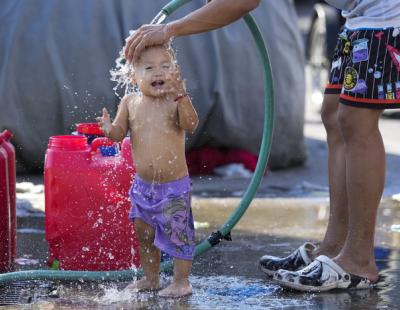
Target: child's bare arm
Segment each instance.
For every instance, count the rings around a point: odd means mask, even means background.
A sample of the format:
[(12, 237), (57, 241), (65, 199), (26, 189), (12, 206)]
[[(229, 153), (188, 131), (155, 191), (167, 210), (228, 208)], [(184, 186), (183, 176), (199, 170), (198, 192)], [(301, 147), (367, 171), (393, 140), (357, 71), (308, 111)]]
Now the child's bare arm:
[(189, 97), (190, 96), (185, 95), (177, 100), (178, 114), (178, 125), (183, 129), (188, 132), (193, 133), (196, 129), (198, 125), (198, 116), (196, 111)]
[(127, 104), (130, 97), (126, 96), (121, 100), (115, 120), (111, 123), (110, 115), (107, 110), (103, 107), (103, 113), (102, 117), (97, 117), (96, 119), (99, 125), (102, 129), (107, 137), (114, 141), (118, 142), (123, 140), (127, 133), (129, 128), (129, 116)]
[(177, 102), (178, 120), (178, 126), (188, 132), (193, 133), (198, 125), (198, 118), (197, 113), (189, 97), (186, 92), (186, 88), (185, 81), (181, 79), (178, 64), (175, 70), (172, 74), (171, 83), (171, 92), (175, 99), (173, 99)]

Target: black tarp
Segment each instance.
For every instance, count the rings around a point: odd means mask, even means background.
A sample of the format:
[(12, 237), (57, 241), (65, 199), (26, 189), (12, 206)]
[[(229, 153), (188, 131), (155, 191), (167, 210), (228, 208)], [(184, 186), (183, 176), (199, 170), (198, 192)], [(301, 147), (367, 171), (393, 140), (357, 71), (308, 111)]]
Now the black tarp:
[[(168, 1), (156, 0), (1, 0), (0, 5), (0, 129), (7, 128), (15, 132), (14, 143), (17, 147), (18, 159), (29, 168), (41, 168), (49, 136), (69, 133), (74, 130), (74, 124), (80, 122), (92, 122), (104, 105), (114, 114), (118, 104), (109, 73), (129, 31), (149, 22)], [(240, 148), (254, 152), (258, 151), (261, 139), (263, 119), (263, 84), (259, 57), (253, 40), (243, 21), (239, 21), (223, 29), (203, 34), (176, 39), (174, 43), (183, 75), (188, 81), (188, 87), (200, 118), (200, 126), (196, 133), (188, 139), (188, 148), (205, 145)], [(276, 128), (270, 167), (282, 167), (304, 160), (303, 137), (304, 79), (303, 50), (293, 5), (290, 0), (264, 0), (258, 9), (253, 13), (266, 39), (271, 58), (275, 83), (276, 109)], [(177, 18), (205, 3), (199, 0), (190, 3), (169, 18)]]

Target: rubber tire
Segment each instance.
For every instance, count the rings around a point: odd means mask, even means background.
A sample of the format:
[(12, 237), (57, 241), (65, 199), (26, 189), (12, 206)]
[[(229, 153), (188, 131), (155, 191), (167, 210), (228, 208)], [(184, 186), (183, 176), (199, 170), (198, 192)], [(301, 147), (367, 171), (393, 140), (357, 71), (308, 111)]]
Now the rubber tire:
[(333, 54), (337, 41), (337, 36), (344, 21), (340, 14), (340, 11), (328, 5), (324, 4), (316, 4), (313, 9), (313, 15), (309, 33), (308, 34), (307, 39), (306, 58), (308, 62), (310, 59), (311, 53), (315, 43), (313, 40), (313, 35), (314, 31), (318, 31), (317, 27), (319, 22), (323, 23), (322, 27), (324, 27), (325, 33), (326, 51), (326, 55), (329, 60), (332, 58)]
[(307, 38), (306, 51), (306, 110), (309, 111), (319, 113), (322, 103), (324, 91), (329, 75), (329, 70), (331, 61), (337, 41), (337, 37), (343, 22), (339, 10), (324, 4), (315, 4), (314, 11), (310, 28)]

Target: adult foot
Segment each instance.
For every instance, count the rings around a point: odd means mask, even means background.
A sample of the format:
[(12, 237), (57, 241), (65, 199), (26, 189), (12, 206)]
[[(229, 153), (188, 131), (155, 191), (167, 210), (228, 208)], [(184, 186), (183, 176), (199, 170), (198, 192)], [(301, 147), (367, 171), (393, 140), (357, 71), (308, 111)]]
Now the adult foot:
[(327, 245), (323, 242), (317, 246), (310, 254), (311, 259), (313, 260), (317, 257), (321, 255), (324, 255), (329, 257), (332, 258), (336, 257), (340, 252), (343, 246), (344, 245), (336, 246), (335, 245), (331, 246)]
[(168, 297), (177, 298), (187, 296), (191, 294), (192, 294), (192, 287), (188, 279), (184, 279), (182, 280), (175, 280), (168, 286), (159, 292), (158, 295), (162, 297)]
[(133, 282), (128, 285), (125, 289), (130, 290), (138, 291), (151, 290), (156, 290), (160, 289), (160, 283), (158, 279), (152, 280), (148, 279), (145, 277), (141, 279)]
[[(340, 255), (334, 259), (334, 262), (349, 273), (360, 276), (361, 277), (369, 279), (373, 283), (378, 281), (379, 280), (379, 276), (378, 271), (376, 265), (374, 261), (370, 262), (360, 261), (356, 261), (356, 259), (350, 260), (345, 258)], [(359, 256), (357, 259), (360, 260)]]
[(328, 291), (334, 289), (366, 289), (375, 287), (376, 282), (368, 278), (359, 276), (343, 270), (337, 263), (328, 257), (321, 255), (314, 260), (310, 265), (300, 270), (296, 271), (278, 270), (274, 275), (274, 280), (279, 284), (284, 287), (295, 289), (301, 291), (315, 292)]

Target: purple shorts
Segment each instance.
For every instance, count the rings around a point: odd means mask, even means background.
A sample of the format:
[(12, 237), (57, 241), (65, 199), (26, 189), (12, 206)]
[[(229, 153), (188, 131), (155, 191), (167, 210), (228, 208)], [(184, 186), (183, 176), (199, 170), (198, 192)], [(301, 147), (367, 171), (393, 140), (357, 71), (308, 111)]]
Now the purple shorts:
[(178, 180), (166, 183), (149, 183), (141, 179), (136, 175), (132, 186), (129, 193), (132, 204), (132, 208), (129, 214), (129, 219), (139, 218), (151, 226), (155, 229), (155, 236), (154, 245), (162, 251), (176, 258), (186, 260), (193, 260), (195, 246), (194, 235), (194, 224), (191, 207), (191, 181), (189, 177), (185, 177)]

